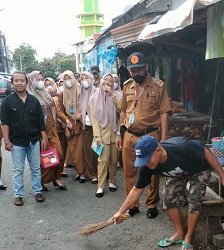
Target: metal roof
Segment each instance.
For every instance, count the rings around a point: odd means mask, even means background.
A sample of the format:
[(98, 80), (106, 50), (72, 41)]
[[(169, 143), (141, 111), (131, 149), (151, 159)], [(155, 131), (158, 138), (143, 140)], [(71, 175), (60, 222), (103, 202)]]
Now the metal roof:
[(111, 33), (114, 40), (114, 43), (122, 47), (123, 47), (133, 41), (137, 40), (138, 37), (143, 28), (144, 28), (149, 21), (149, 20), (143, 17), (135, 21), (128, 23), (117, 28), (111, 30)]
[(138, 37), (141, 32), (146, 25), (152, 20), (155, 18), (156, 14), (153, 14), (155, 15), (149, 17), (147, 16), (140, 18), (134, 21), (121, 26), (110, 31), (114, 40), (114, 44), (121, 46), (119, 47), (124, 47), (134, 41), (138, 40)]

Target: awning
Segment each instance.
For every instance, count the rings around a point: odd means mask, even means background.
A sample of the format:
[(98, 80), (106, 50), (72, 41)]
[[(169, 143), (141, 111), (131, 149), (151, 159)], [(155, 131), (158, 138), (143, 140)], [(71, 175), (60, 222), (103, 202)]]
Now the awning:
[(166, 12), (159, 20), (156, 24), (149, 24), (143, 29), (138, 38), (138, 39), (147, 40), (152, 42), (151, 39), (168, 33), (175, 32), (186, 27), (187, 26), (192, 24), (193, 22), (193, 13), (194, 7), (200, 8), (201, 4), (203, 6), (207, 6), (215, 3), (221, 1), (219, 0), (186, 0), (180, 7), (174, 10)]
[(155, 13), (154, 16), (149, 18), (144, 17), (134, 21), (121, 26), (117, 28), (111, 30), (111, 33), (114, 40), (114, 44), (119, 45), (119, 46), (124, 48), (124, 47), (132, 42), (137, 40), (139, 35), (141, 31), (155, 16)]

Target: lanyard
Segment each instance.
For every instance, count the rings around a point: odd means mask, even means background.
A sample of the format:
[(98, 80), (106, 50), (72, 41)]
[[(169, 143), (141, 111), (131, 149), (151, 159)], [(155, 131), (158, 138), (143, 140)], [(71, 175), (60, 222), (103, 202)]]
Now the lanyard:
[(138, 99), (139, 99), (145, 90), (146, 90), (147, 86), (143, 89), (137, 94), (136, 87), (135, 90), (135, 96), (134, 109), (136, 107)]

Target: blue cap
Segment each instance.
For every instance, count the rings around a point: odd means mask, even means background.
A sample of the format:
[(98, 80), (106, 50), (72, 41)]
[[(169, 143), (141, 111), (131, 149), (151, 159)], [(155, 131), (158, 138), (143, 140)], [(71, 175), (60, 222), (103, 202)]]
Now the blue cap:
[(133, 53), (128, 57), (127, 62), (127, 69), (143, 67), (147, 64), (146, 63), (145, 56), (141, 53), (139, 52), (135, 52)]
[(153, 153), (156, 149), (158, 147), (158, 143), (154, 137), (152, 136), (145, 135), (138, 139), (138, 140), (135, 145), (136, 160), (135, 161), (134, 166), (136, 167), (140, 167), (146, 165), (150, 159)]

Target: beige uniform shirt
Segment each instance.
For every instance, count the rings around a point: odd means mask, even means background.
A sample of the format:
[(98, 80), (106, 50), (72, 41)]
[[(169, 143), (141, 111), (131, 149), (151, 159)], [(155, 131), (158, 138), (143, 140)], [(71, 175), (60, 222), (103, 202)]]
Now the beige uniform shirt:
[[(136, 102), (137, 96), (136, 91), (135, 91), (137, 84), (133, 79), (129, 79), (124, 85), (123, 90), (123, 95), (121, 101), (121, 111), (126, 112), (126, 116), (124, 122), (126, 127), (133, 131), (140, 131), (144, 130), (149, 127), (153, 127), (156, 128), (160, 127), (161, 123), (160, 115), (171, 111), (170, 102), (164, 82), (158, 79), (154, 78), (152, 78), (148, 73), (146, 77), (147, 85), (144, 91)], [(130, 116), (134, 116), (133, 124), (129, 122)]]

